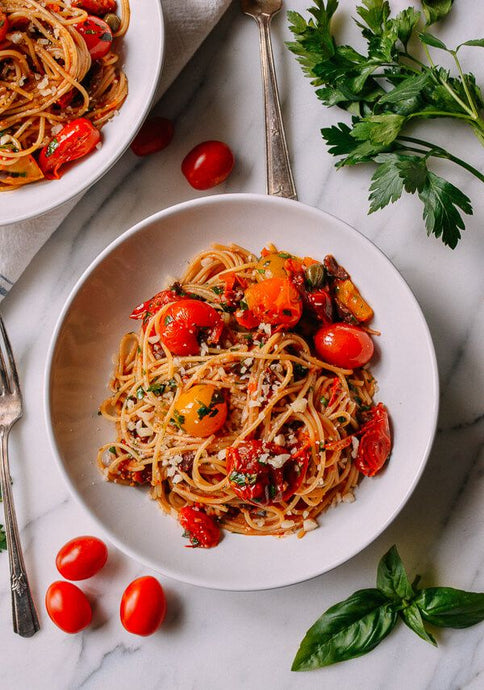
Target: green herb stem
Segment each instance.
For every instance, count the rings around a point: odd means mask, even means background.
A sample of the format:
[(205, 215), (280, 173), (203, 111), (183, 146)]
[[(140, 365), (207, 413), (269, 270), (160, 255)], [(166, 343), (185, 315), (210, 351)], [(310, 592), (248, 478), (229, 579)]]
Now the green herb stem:
[(449, 160), (462, 167), (479, 179), (482, 182), (484, 182), (484, 174), (468, 163), (450, 153), (446, 150), (432, 143), (412, 137), (400, 135), (399, 134), (398, 141), (407, 141), (430, 149), (427, 155), (435, 157)]

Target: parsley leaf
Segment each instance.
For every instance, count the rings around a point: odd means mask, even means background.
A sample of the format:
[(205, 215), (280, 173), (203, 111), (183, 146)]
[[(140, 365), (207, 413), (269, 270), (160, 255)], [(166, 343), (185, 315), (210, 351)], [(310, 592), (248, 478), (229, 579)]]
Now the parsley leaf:
[(3, 526), (4, 525), (0, 525), (0, 552), (5, 550), (7, 549), (6, 540), (6, 535)]

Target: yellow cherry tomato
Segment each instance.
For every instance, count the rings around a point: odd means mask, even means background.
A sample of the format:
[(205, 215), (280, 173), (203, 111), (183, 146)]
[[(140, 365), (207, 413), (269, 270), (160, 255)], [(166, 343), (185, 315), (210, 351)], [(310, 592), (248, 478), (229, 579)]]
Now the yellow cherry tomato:
[(261, 257), (256, 266), (257, 278), (260, 280), (264, 280), (269, 278), (278, 277), (283, 278), (287, 277), (287, 273), (284, 267), (285, 262), (291, 256), (285, 252), (272, 252)]
[(227, 415), (227, 403), (223, 392), (214, 386), (206, 384), (199, 384), (193, 386), (188, 390), (180, 395), (176, 404), (173, 420), (176, 425), (188, 434), (197, 437), (206, 437), (217, 432), (224, 425)]

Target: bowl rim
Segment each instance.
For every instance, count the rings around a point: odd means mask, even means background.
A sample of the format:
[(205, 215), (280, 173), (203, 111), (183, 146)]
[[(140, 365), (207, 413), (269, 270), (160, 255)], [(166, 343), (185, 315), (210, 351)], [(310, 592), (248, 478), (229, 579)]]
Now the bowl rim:
[[(177, 581), (209, 589), (224, 591), (261, 591), (284, 587), (310, 580), (332, 570), (355, 557), (377, 539), (395, 519), (405, 506), (416, 487), (425, 469), (435, 438), (439, 409), (439, 384), (438, 365), (432, 336), (421, 307), (408, 283), (391, 261), (378, 246), (352, 226), (334, 215), (296, 200), (264, 194), (244, 192), (206, 196), (187, 200), (158, 211), (140, 220), (107, 245), (103, 251), (87, 266), (70, 291), (58, 316), (50, 341), (45, 364), (43, 394), (45, 422), (50, 445), (57, 465), (71, 493), (83, 507), (105, 535), (118, 549), (140, 563)], [(394, 508), (385, 521), (353, 550), (351, 554), (334, 559), (325, 569), (316, 568), (309, 574), (304, 574), (298, 579), (285, 580), (282, 576), (278, 582), (261, 586), (248, 585), (241, 587), (207, 583), (206, 579), (193, 572), (185, 576), (165, 565), (162, 570), (159, 564), (148, 557), (140, 555), (105, 526), (97, 515), (90, 510), (81, 494), (70, 479), (55, 438), (52, 420), (51, 398), (50, 394), (53, 362), (57, 341), (65, 319), (77, 294), (92, 273), (107, 256), (121, 244), (144, 228), (162, 219), (192, 208), (235, 202), (262, 204), (290, 205), (302, 207), (305, 213), (312, 213), (320, 217), (328, 217), (354, 231), (370, 244), (392, 268), (398, 278), (407, 289), (413, 301), (425, 333), (430, 360), (432, 389), (435, 393), (432, 397), (431, 427), (418, 469), (408, 486), (405, 494), (399, 498)]]
[[(154, 0), (151, 7), (157, 14), (157, 22), (160, 28), (160, 41), (154, 45), (151, 55), (155, 57), (154, 68), (149, 75), (151, 80), (145, 104), (136, 117), (132, 133), (111, 158), (107, 160), (105, 165), (100, 167), (94, 175), (89, 176), (85, 179), (81, 177), (78, 185), (73, 185), (71, 191), (60, 199), (54, 195), (46, 202), (37, 205), (37, 210), (22, 210), (18, 205), (14, 207), (14, 212), (8, 213), (4, 211), (0, 216), (0, 227), (40, 218), (49, 213), (76, 199), (80, 199), (90, 188), (106, 175), (128, 149), (133, 139), (141, 127), (154, 103), (157, 89), (165, 58), (166, 39), (165, 32), (165, 21), (161, 2)], [(15, 194), (15, 190), (3, 192), (5, 194)], [(42, 184), (45, 180), (33, 184)]]

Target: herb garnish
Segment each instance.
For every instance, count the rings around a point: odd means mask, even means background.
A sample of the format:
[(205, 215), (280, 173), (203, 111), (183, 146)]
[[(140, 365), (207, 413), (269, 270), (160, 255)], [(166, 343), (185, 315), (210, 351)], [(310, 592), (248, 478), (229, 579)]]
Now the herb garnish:
[[(423, 217), (428, 235), (433, 234), (454, 249), (465, 227), (461, 213), (472, 215), (472, 206), (469, 198), (453, 184), (431, 171), (428, 165), (431, 159), (445, 159), (459, 165), (484, 182), (484, 174), (442, 147), (404, 133), (415, 121), (443, 117), (469, 124), (480, 143), (484, 144), (483, 98), (474, 75), (464, 73), (457, 54), (463, 46), (484, 47), (484, 39), (468, 40), (451, 49), (425, 29), (451, 12), (453, 0), (422, 0), (425, 22), (422, 32), (421, 13), (410, 6), (391, 18), (389, 1), (385, 0), (364, 0), (356, 9), (358, 16), (356, 23), (367, 42), (367, 54), (358, 52), (351, 46), (338, 44), (331, 28), (331, 20), (338, 7), (338, 0), (314, 0), (314, 5), (307, 11), (313, 16), (307, 22), (298, 12), (289, 12), (290, 28), (296, 40), (287, 45), (296, 56), (316, 89), (317, 96), (327, 106), (337, 105), (353, 115), (350, 125), (342, 122), (320, 130), (330, 153), (340, 158), (335, 167), (373, 162), (378, 165), (371, 179), (369, 214), (399, 199), (404, 191), (417, 195), (423, 205)], [(448, 70), (435, 63), (429, 48), (448, 52), (458, 69), (453, 77)], [(409, 48), (419, 43), (420, 52)]]
[(293, 662), (292, 671), (307, 671), (361, 656), (373, 650), (394, 628), (399, 618), (422, 639), (437, 646), (436, 638), (425, 628), (424, 621), (438, 627), (463, 628), (471, 626), (484, 620), (484, 593), (474, 593), (447, 587), (418, 588), (419, 576), (411, 584), (395, 545), (382, 558), (378, 566), (376, 588), (359, 590), (343, 601), (329, 608), (307, 632)]

